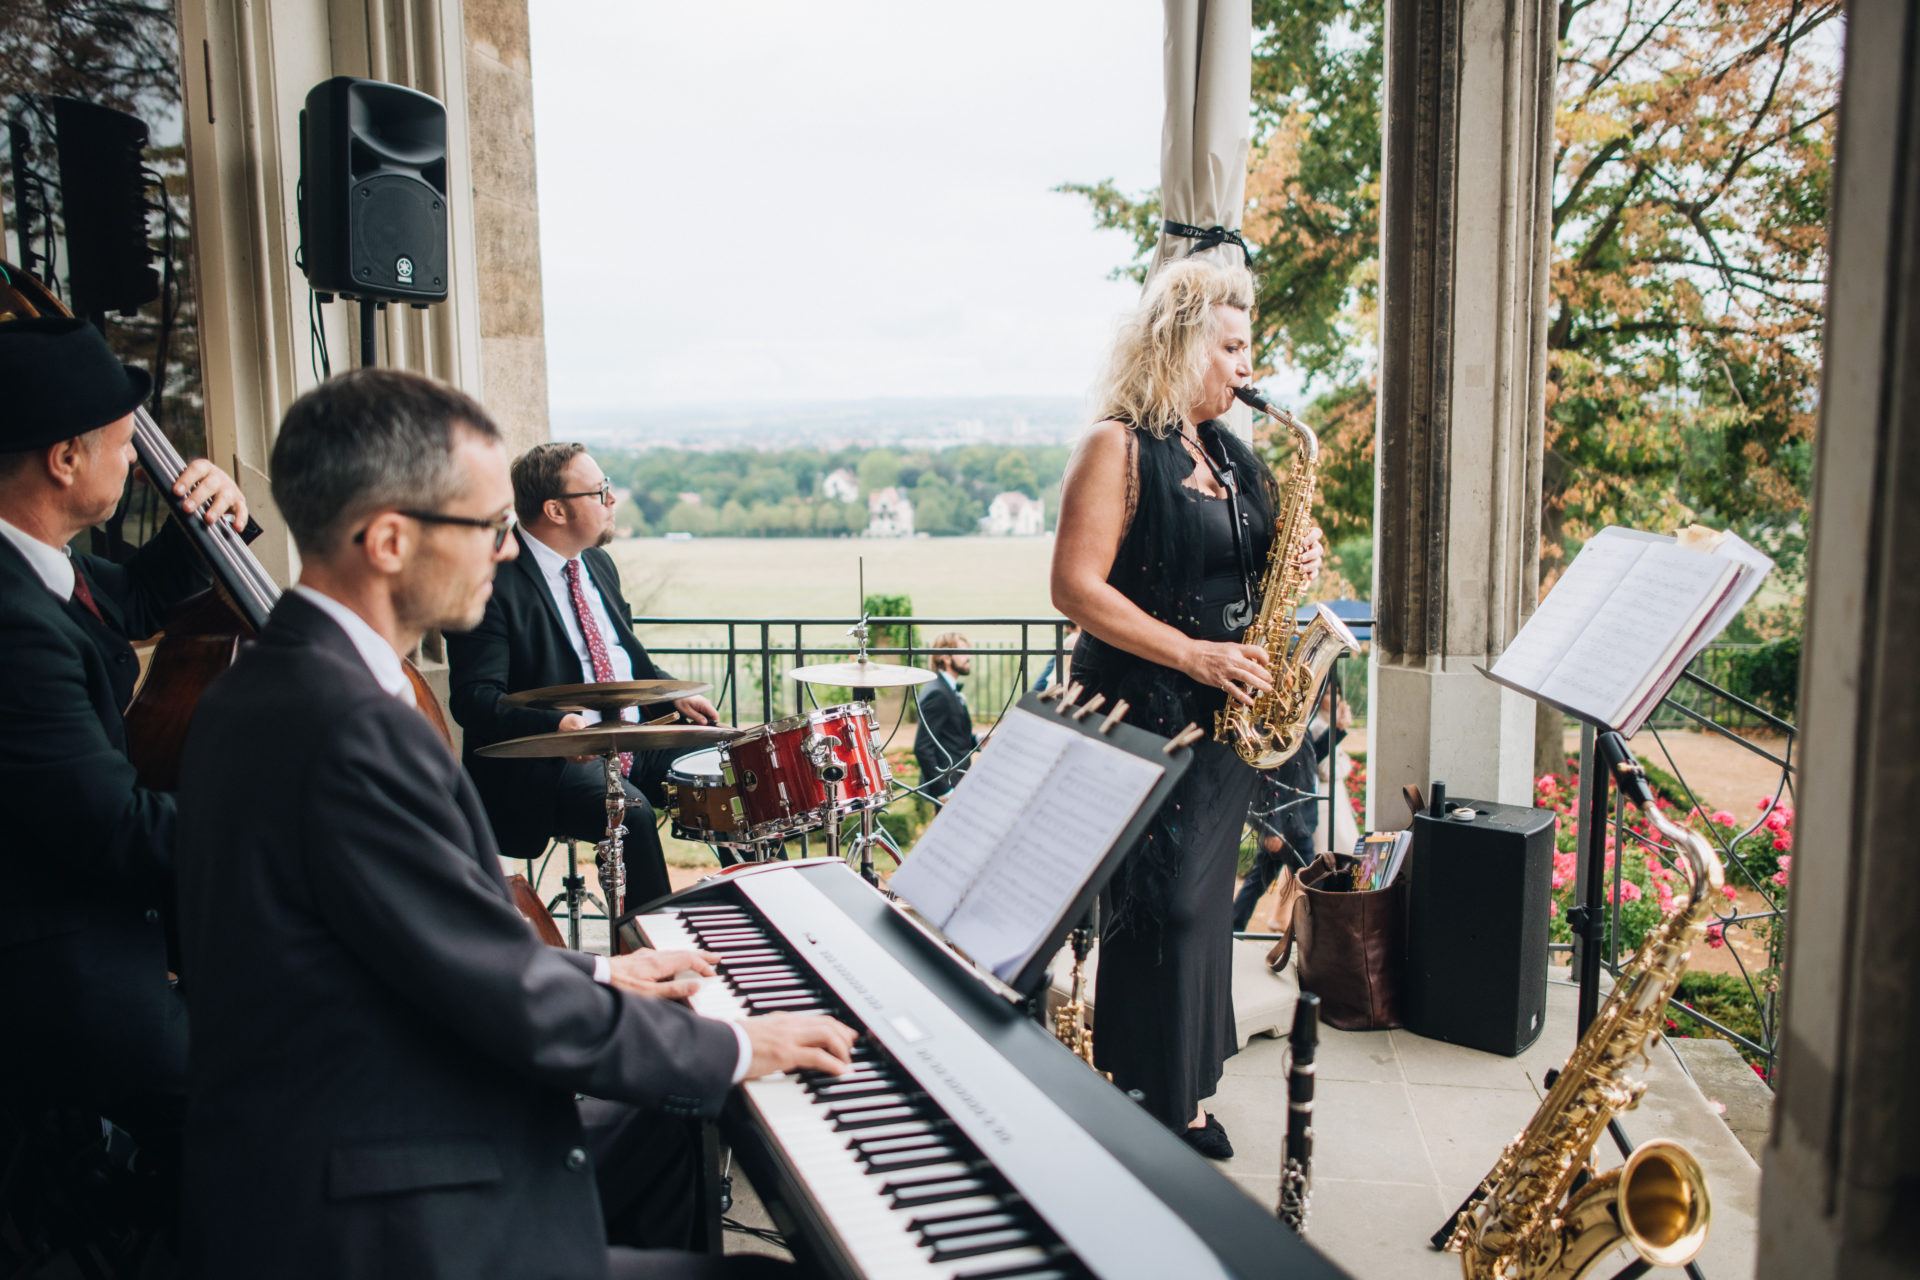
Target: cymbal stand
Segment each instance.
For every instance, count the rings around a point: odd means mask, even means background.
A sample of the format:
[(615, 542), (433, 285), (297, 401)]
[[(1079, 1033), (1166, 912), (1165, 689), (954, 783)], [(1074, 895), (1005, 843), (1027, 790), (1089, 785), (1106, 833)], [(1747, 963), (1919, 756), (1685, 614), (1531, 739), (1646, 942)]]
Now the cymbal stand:
[(579, 874), (576, 842), (569, 838), (565, 842), (567, 846), (567, 872), (562, 881), (562, 893), (548, 903), (549, 912), (562, 901), (566, 904), (569, 918), (569, 949), (581, 950), (580, 921), (585, 904), (591, 903), (605, 913), (604, 903), (587, 891), (585, 878)]
[(615, 923), (623, 911), (626, 873), (624, 861), (624, 816), (627, 805), (623, 780), (618, 766), (619, 752), (609, 751), (602, 755), (607, 785), (606, 796), (607, 827), (605, 837), (596, 847), (596, 864), (605, 901), (605, 910), (609, 925), (609, 954), (618, 954), (619, 941)]

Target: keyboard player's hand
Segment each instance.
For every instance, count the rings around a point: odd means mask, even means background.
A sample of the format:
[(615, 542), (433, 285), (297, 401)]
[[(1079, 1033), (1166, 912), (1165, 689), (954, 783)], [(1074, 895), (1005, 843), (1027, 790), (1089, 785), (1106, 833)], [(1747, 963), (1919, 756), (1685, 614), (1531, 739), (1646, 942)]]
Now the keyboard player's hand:
[(711, 953), (686, 949), (660, 951), (644, 949), (609, 958), (609, 983), (628, 994), (667, 1000), (686, 1000), (699, 990), (698, 978), (676, 979), (675, 975), (689, 970), (701, 976), (712, 976), (720, 957)]
[(838, 1076), (848, 1068), (857, 1033), (835, 1019), (821, 1015), (771, 1014), (744, 1019), (741, 1023), (753, 1048), (746, 1078), (755, 1078), (795, 1070), (815, 1070)]

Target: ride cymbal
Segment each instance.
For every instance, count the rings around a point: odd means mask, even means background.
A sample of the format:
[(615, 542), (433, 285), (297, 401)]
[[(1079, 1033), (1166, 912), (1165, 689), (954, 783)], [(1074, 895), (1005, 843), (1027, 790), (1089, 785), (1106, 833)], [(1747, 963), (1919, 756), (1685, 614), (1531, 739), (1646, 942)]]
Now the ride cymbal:
[(861, 688), (901, 687), (918, 685), (936, 679), (936, 673), (926, 669), (864, 660), (797, 667), (787, 673), (789, 677), (806, 683)]
[(479, 755), (506, 758), (563, 758), (665, 749), (687, 751), (737, 738), (744, 730), (733, 726), (603, 724), (577, 730), (558, 731), (508, 740), (476, 749)]
[(544, 687), (506, 695), (502, 700), (508, 705), (566, 712), (598, 711), (604, 714), (616, 714), (629, 708), (678, 700), (712, 691), (709, 683), (668, 680), (634, 680)]

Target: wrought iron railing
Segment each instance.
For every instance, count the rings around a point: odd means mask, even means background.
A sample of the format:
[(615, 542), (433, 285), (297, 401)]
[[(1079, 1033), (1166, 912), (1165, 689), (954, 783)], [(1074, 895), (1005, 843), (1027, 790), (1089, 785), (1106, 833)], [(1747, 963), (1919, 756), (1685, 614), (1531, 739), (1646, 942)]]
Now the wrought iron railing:
[[(1729, 954), (1751, 1005), (1758, 1032), (1738, 1029), (1678, 995), (1669, 1006), (1735, 1044), (1772, 1079), (1779, 1013), (1779, 979), (1783, 968), (1789, 877), (1785, 870), (1769, 874), (1788, 835), (1774, 833), (1769, 820), (1786, 827), (1791, 823), (1797, 726), (1739, 697), (1698, 673), (1698, 658), (1669, 693), (1646, 729), (1652, 740), (1636, 739), (1635, 752), (1662, 790), (1679, 792), (1666, 797), (1713, 843), (1723, 863), (1727, 885), (1760, 901), (1758, 909), (1744, 909), (1732, 895), (1719, 904), (1709, 941), (1711, 949)], [(1687, 779), (1669, 741), (1675, 726), (1716, 735), (1764, 761), (1775, 771), (1749, 822), (1719, 823)], [(1617, 855), (1630, 847), (1645, 850), (1663, 866), (1686, 874), (1673, 850), (1634, 828), (1633, 816), (1615, 790), (1608, 827), (1613, 837), (1603, 968), (1618, 977), (1624, 957), (1622, 917), (1626, 904), (1626, 859)], [(1592, 786), (1593, 729), (1583, 729), (1579, 799), (1575, 812), (1581, 816), (1580, 849), (1589, 847), (1585, 826)], [(1767, 962), (1756, 972), (1736, 944), (1743, 935), (1759, 939)], [(1757, 730), (1782, 741), (1778, 750), (1733, 729)]]

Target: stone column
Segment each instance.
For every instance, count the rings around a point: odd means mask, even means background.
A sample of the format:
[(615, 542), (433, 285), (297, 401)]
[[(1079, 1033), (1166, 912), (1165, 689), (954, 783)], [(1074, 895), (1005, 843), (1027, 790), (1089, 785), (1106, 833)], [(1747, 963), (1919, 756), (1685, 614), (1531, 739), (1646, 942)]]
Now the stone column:
[(1764, 1154), (1758, 1275), (1764, 1280), (1913, 1276), (1920, 1214), (1920, 1099), (1914, 1063), (1920, 1056), (1920, 861), (1916, 861), (1913, 797), (1920, 792), (1920, 667), (1913, 655), (1920, 624), (1920, 579), (1912, 569), (1920, 535), (1920, 131), (1920, 15), (1911, 6), (1886, 1), (1848, 6), (1823, 374), (1801, 693), (1802, 764), (1776, 1100), (1770, 1145)]
[(1375, 556), (1375, 649), (1370, 675), (1369, 821), (1399, 826), (1401, 785), (1443, 779), (1453, 794), (1517, 803), (1531, 802), (1533, 702), (1503, 689), (1473, 670), (1497, 657), (1537, 601), (1556, 7), (1552, 0), (1389, 0), (1387, 11)]
[(548, 380), (545, 354), (528, 10), (526, 0), (466, 0), (464, 12), (467, 58), (467, 121), (472, 144), (474, 229), (478, 271), (480, 343), (484, 402), (507, 436), (510, 451), (515, 454), (549, 438)]

